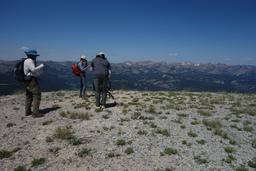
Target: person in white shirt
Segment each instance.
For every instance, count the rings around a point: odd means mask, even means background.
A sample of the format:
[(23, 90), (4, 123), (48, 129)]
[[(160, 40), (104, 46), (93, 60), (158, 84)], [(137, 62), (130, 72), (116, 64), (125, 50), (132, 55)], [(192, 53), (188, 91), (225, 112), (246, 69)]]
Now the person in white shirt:
[[(27, 56), (27, 59), (25, 59), (24, 64), (25, 83), (26, 89), (26, 93), (25, 112), (26, 116), (31, 115), (34, 117), (40, 117), (43, 115), (39, 113), (39, 109), (41, 98), (41, 91), (37, 78), (41, 73), (44, 66), (44, 64), (42, 64), (38, 66), (36, 66), (36, 59), (39, 55), (36, 50), (28, 50), (24, 52)], [(33, 111), (31, 111), (31, 106), (33, 107)]]

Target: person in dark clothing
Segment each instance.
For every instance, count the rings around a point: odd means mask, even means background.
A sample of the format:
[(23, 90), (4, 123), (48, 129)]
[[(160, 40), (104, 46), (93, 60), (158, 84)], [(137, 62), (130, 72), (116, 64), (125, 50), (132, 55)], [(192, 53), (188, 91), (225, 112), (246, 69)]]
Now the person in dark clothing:
[(96, 105), (96, 107), (100, 107), (101, 106), (105, 107), (106, 106), (107, 92), (107, 83), (111, 76), (111, 66), (107, 59), (106, 58), (104, 53), (100, 52), (100, 53), (96, 55), (96, 56), (92, 61), (91, 65), (94, 79), (93, 81), (95, 89)]

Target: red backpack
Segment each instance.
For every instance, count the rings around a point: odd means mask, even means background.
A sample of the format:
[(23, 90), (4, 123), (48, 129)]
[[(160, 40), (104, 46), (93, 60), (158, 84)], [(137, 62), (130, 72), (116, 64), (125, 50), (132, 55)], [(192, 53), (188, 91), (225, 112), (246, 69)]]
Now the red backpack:
[(76, 63), (71, 65), (72, 73), (76, 76), (80, 76), (81, 72), (81, 71)]

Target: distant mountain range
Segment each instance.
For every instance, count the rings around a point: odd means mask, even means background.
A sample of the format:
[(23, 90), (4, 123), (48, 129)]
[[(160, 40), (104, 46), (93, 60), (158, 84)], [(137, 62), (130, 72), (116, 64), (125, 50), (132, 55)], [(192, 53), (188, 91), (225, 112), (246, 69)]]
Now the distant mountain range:
[[(112, 78), (112, 88), (115, 89), (144, 90), (174, 90), (197, 91), (226, 91), (231, 92), (256, 93), (256, 66), (238, 65), (233, 66), (224, 64), (196, 64), (187, 62), (177, 63), (154, 62), (150, 61), (133, 62), (129, 61), (121, 63), (116, 63), (112, 64), (113, 75)], [(71, 67), (72, 61), (61, 62), (45, 61), (46, 66), (43, 73), (40, 78), (41, 87), (43, 91), (54, 91), (63, 89), (68, 90), (79, 88), (79, 78), (74, 76), (71, 71)], [(23, 85), (15, 81), (13, 77), (12, 69), (16, 61), (0, 61), (0, 95), (11, 94), (18, 90), (23, 89)], [(92, 75), (90, 71), (88, 71), (88, 88), (92, 88)]]

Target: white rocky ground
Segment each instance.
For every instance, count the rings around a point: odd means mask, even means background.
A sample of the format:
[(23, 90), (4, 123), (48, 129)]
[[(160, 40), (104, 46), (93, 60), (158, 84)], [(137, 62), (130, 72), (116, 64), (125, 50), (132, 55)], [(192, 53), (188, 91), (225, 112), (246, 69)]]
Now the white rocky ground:
[(178, 170), (182, 171), (191, 170), (209, 170), (213, 171), (220, 170), (255, 170), (256, 160), (256, 94), (201, 93), (175, 92), (153, 92), (117, 91), (113, 93), (119, 105), (99, 111), (95, 110), (94, 99), (93, 95), (87, 100), (83, 100), (77, 97), (77, 92), (66, 91), (43, 93), (41, 107), (46, 114), (41, 118), (34, 118), (30, 116), (24, 116), (24, 94), (5, 96), (0, 97), (0, 171), (19, 170), (41, 170), (64, 171), (107, 170), (111, 171), (134, 170), (143, 170), (147, 171), (156, 170)]

